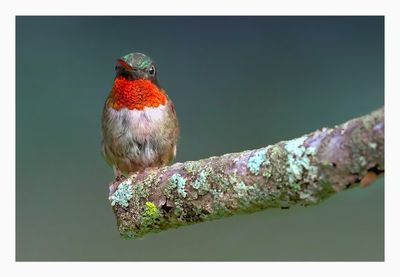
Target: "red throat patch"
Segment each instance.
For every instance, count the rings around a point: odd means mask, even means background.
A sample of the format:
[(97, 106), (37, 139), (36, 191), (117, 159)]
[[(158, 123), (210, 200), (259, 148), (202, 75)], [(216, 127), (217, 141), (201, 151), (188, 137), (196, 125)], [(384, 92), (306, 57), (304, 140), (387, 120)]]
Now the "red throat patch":
[(142, 79), (136, 80), (128, 80), (122, 77), (116, 77), (114, 82), (110, 95), (107, 101), (107, 106), (118, 110), (125, 107), (131, 110), (135, 109), (142, 110), (146, 107), (157, 107), (166, 103), (167, 99), (165, 93), (154, 84), (151, 81)]

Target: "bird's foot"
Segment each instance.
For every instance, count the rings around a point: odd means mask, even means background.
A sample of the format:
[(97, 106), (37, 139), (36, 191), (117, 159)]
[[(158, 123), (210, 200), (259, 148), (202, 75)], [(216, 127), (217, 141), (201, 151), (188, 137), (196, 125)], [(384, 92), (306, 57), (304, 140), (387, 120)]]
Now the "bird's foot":
[(112, 195), (113, 195), (117, 188), (120, 183), (121, 182), (119, 182), (116, 180), (115, 180), (109, 184), (109, 200), (111, 200)]
[(141, 171), (141, 172), (148, 171), (155, 171), (159, 169), (161, 167), (154, 166), (151, 166), (147, 167), (142, 170)]
[(128, 178), (122, 174), (119, 175), (115, 177), (115, 181), (113, 182), (121, 182), (126, 179)]

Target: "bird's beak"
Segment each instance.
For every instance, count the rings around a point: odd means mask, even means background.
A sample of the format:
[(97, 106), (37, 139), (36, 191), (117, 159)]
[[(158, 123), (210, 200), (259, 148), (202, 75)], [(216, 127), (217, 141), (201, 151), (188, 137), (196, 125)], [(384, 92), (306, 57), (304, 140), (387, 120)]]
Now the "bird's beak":
[(131, 66), (123, 60), (121, 59), (117, 59), (117, 61), (123, 68), (129, 72), (133, 72), (135, 70), (131, 67), (133, 66)]

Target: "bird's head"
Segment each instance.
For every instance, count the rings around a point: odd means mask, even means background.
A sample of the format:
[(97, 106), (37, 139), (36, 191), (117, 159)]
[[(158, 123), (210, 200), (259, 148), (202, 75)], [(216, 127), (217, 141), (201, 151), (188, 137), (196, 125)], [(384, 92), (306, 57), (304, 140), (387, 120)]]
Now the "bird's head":
[(156, 66), (152, 59), (144, 54), (136, 52), (135, 53), (131, 53), (124, 56), (118, 59), (115, 66), (116, 77), (122, 77), (128, 80), (148, 80), (157, 85), (156, 70)]
[(147, 56), (138, 52), (128, 54), (118, 59), (115, 66), (116, 75), (114, 81), (110, 94), (107, 101), (107, 105), (115, 109), (120, 109), (125, 107), (129, 109), (135, 109), (142, 110), (146, 107), (157, 107), (166, 103), (167, 97), (164, 92), (158, 84), (156, 76), (157, 75), (155, 63)]

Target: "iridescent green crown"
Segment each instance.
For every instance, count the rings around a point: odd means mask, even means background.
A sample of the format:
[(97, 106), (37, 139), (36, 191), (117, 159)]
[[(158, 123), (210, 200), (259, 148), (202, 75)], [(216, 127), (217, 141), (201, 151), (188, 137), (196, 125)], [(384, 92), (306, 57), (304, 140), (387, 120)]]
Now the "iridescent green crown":
[(141, 53), (135, 52), (136, 53), (131, 53), (126, 55), (120, 58), (123, 60), (128, 64), (134, 68), (140, 69), (141, 70), (145, 69), (150, 66), (153, 62), (150, 57), (146, 56), (146, 55)]

